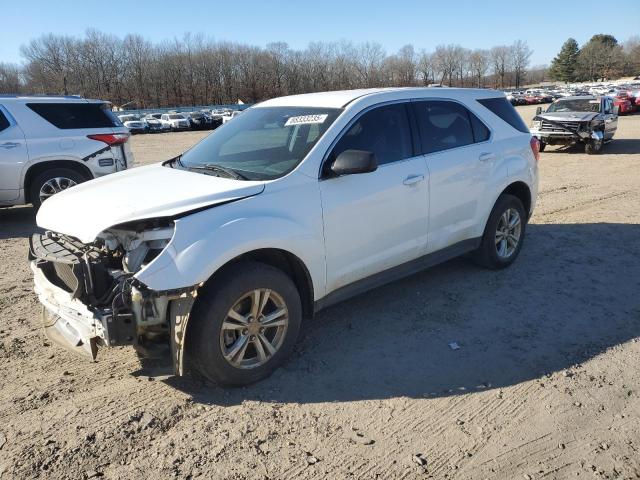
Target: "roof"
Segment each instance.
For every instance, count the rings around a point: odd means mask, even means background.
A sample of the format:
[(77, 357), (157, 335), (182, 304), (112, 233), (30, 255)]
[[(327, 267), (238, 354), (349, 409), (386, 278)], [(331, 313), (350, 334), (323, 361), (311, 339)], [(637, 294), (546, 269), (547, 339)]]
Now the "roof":
[(390, 94), (406, 93), (406, 98), (434, 97), (446, 97), (457, 98), (470, 96), (476, 98), (500, 97), (505, 95), (501, 92), (487, 89), (455, 88), (429, 87), (420, 88), (416, 87), (396, 87), (394, 88), (379, 88), (333, 91), (286, 96), (272, 99), (260, 103), (255, 107), (296, 106), (334, 108), (342, 108), (361, 97), (381, 97), (381, 101)]
[(103, 100), (93, 99), (86, 99), (79, 95), (37, 95), (15, 94), (0, 94), (0, 98), (4, 101), (16, 101), (20, 102), (25, 101), (50, 102), (62, 102), (60, 101), (79, 103), (85, 102), (86, 103), (111, 103)]

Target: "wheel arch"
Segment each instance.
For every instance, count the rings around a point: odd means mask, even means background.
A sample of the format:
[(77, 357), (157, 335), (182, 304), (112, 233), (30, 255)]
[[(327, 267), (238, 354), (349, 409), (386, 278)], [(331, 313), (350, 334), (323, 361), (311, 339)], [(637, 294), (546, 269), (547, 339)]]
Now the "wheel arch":
[(249, 251), (235, 257), (227, 262), (217, 269), (205, 283), (214, 282), (216, 278), (226, 269), (230, 266), (240, 262), (249, 260), (266, 264), (279, 269), (291, 278), (300, 293), (304, 317), (308, 318), (313, 316), (314, 312), (314, 290), (312, 278), (307, 267), (299, 257), (292, 253), (286, 250), (278, 248), (262, 248)]
[(42, 173), (47, 170), (58, 168), (67, 168), (75, 171), (87, 178), (88, 180), (93, 178), (91, 171), (87, 166), (77, 161), (69, 160), (47, 160), (31, 164), (26, 171), (23, 184), (25, 193), (25, 200), (27, 204), (33, 200), (30, 197), (30, 191), (32, 182)]
[(509, 194), (514, 196), (518, 198), (522, 203), (525, 209), (528, 219), (531, 215), (531, 211), (532, 199), (531, 191), (528, 185), (524, 182), (520, 181), (516, 181), (507, 186), (499, 195)]

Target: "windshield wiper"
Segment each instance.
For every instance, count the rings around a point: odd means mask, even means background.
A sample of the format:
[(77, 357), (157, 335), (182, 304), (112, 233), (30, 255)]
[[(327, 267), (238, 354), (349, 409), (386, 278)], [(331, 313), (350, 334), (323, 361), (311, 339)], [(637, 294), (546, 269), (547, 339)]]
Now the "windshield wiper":
[(210, 171), (210, 172), (222, 174), (230, 178), (238, 180), (249, 180), (246, 176), (233, 169), (213, 164), (204, 164), (206, 165), (185, 166), (185, 168), (196, 170)]

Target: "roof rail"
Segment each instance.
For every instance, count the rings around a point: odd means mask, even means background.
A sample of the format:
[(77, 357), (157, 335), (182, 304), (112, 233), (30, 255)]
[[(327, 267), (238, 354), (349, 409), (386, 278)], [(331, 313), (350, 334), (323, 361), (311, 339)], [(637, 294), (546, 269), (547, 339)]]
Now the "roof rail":
[(24, 97), (47, 98), (64, 98), (77, 99), (84, 98), (80, 95), (64, 95), (36, 94), (0, 94), (0, 98), (17, 98)]

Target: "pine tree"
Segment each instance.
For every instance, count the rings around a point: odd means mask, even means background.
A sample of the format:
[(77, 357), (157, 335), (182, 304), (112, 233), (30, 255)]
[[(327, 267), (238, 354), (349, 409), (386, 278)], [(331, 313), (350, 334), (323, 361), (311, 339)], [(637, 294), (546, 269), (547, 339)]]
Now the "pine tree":
[(559, 53), (552, 61), (549, 72), (549, 76), (554, 79), (562, 81), (566, 83), (575, 81), (577, 77), (576, 69), (579, 52), (578, 44), (575, 39), (569, 38), (563, 45)]

